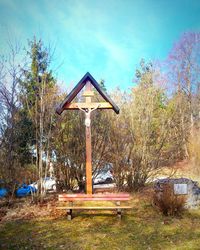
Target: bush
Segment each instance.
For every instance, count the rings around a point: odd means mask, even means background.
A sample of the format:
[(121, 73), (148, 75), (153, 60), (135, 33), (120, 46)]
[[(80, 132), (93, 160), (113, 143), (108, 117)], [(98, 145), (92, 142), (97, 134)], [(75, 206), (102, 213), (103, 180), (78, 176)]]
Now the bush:
[(181, 214), (181, 212), (183, 212), (185, 204), (186, 201), (185, 196), (178, 195), (174, 195), (173, 189), (173, 185), (168, 184), (164, 184), (163, 187), (162, 192), (154, 193), (153, 200), (153, 204), (166, 216), (172, 216)]
[(197, 130), (193, 131), (193, 137), (192, 135), (189, 141), (189, 151), (190, 157), (192, 168), (193, 173), (198, 176), (200, 176), (200, 141), (199, 134), (200, 130)]

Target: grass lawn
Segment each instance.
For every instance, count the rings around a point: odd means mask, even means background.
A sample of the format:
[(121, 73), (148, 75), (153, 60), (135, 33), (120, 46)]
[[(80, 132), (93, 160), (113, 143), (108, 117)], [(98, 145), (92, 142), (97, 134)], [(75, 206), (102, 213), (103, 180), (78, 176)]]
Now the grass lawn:
[[(50, 212), (48, 216), (37, 216), (27, 219), (20, 218), (2, 221), (0, 225), (0, 249), (90, 249), (178, 249), (200, 249), (200, 210), (185, 211), (182, 217), (164, 217), (151, 206), (149, 194), (142, 196), (138, 194), (134, 194), (132, 203), (133, 209), (125, 214), (121, 221), (111, 212), (100, 212), (96, 211), (86, 212), (75, 212), (75, 218), (71, 221), (67, 221), (65, 214), (61, 212), (58, 214)], [(47, 208), (42, 208), (46, 210)]]

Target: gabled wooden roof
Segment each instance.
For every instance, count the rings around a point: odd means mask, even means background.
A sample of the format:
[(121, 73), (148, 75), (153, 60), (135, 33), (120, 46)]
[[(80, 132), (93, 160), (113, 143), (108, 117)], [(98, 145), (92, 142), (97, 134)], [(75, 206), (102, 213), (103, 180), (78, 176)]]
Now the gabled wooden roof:
[(97, 82), (92, 76), (88, 71), (73, 89), (66, 97), (62, 103), (57, 107), (56, 111), (59, 115), (64, 111), (66, 106), (72, 102), (73, 100), (86, 84), (88, 80), (89, 81), (91, 82), (91, 83), (98, 92), (104, 99), (105, 101), (109, 102), (113, 109), (118, 115), (119, 113), (119, 108), (112, 100), (108, 95), (100, 86)]

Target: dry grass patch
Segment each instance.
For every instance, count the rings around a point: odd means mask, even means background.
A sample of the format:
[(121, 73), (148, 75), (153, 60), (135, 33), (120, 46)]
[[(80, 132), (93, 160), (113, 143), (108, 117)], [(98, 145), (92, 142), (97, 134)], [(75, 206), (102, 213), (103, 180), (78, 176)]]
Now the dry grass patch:
[(81, 249), (119, 249), (157, 249), (197, 249), (200, 244), (200, 210), (184, 212), (182, 218), (172, 217), (165, 217), (151, 206), (151, 189), (146, 188), (141, 192), (133, 194), (132, 207), (134, 208), (130, 211), (125, 213), (121, 221), (111, 212), (76, 212), (75, 218), (71, 221), (67, 221), (65, 213), (53, 214), (49, 213), (44, 216), (38, 210), (38, 217), (5, 221), (0, 223), (0, 239), (1, 249)]

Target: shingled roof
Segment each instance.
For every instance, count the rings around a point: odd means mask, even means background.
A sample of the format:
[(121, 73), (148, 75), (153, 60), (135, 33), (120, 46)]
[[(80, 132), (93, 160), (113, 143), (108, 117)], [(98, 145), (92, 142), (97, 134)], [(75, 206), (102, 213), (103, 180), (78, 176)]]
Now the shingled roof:
[(100, 86), (97, 82), (89, 72), (88, 71), (73, 89), (66, 97), (62, 103), (57, 107), (56, 111), (59, 115), (65, 110), (65, 106), (71, 103), (73, 100), (86, 84), (88, 80), (89, 81), (92, 82), (91, 83), (98, 92), (104, 99), (106, 101), (111, 105), (114, 111), (118, 114), (119, 114), (119, 108), (113, 101), (109, 96)]

